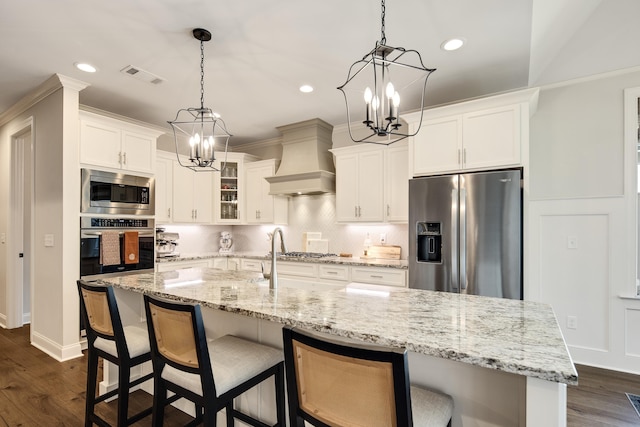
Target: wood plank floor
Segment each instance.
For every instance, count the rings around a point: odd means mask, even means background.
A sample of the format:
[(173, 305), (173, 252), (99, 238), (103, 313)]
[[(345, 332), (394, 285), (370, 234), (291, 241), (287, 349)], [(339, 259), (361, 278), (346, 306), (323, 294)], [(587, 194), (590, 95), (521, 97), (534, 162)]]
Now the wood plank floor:
[[(63, 363), (58, 362), (29, 344), (29, 326), (8, 330), (0, 328), (0, 427), (39, 426), (82, 426), (84, 421), (85, 388), (86, 380), (86, 356)], [(640, 394), (640, 376), (578, 365), (579, 386), (569, 386), (567, 395), (568, 403), (568, 427), (613, 427), (640, 426), (640, 419), (626, 397), (625, 392)], [(182, 426), (192, 419), (185, 414), (169, 406), (166, 412), (165, 425), (169, 427)], [(151, 405), (151, 396), (144, 392), (138, 391), (131, 394), (130, 413), (134, 413)], [(115, 421), (116, 402), (100, 404), (99, 411), (108, 421)], [(150, 416), (134, 425), (140, 427), (150, 425)]]

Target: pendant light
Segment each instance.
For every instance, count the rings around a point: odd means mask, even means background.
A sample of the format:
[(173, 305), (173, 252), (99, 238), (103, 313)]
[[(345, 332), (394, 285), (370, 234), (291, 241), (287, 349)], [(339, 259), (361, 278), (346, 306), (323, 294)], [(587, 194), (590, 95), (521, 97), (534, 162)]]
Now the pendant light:
[[(346, 82), (337, 88), (343, 93), (346, 105), (348, 128), (351, 139), (357, 143), (361, 142), (388, 145), (417, 134), (420, 128), (421, 119), (413, 134), (403, 128), (399, 118), (402, 105), (416, 105), (419, 97), (421, 112), (424, 108), (424, 103), (427, 79), (435, 69), (429, 69), (424, 66), (419, 51), (386, 45), (385, 23), (385, 0), (381, 1), (381, 39), (377, 41), (373, 50), (351, 65)], [(356, 126), (352, 130), (352, 120), (361, 121), (364, 126)], [(355, 113), (353, 117), (350, 111), (350, 104)]]
[[(193, 30), (193, 36), (200, 41), (200, 107), (180, 109), (174, 120), (168, 122), (173, 129), (176, 153), (180, 165), (196, 171), (221, 171), (226, 165), (226, 158), (228, 147), (228, 141), (231, 136), (227, 130), (224, 122), (217, 113), (204, 106), (204, 42), (211, 40), (211, 34), (207, 29), (197, 28)], [(189, 140), (189, 163), (183, 163), (180, 157), (178, 147), (180, 138)], [(216, 164), (215, 152), (217, 148), (224, 146), (224, 162)]]

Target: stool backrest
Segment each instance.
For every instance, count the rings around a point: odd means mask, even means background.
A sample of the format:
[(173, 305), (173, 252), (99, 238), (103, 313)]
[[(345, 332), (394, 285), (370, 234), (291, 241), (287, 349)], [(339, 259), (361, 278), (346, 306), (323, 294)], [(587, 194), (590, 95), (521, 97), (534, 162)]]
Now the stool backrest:
[[(347, 343), (295, 328), (285, 327), (283, 331), (285, 361), (290, 411), (295, 411), (297, 416), (316, 426), (411, 426), (411, 413), (407, 361), (406, 352), (388, 348)], [(291, 420), (292, 425), (298, 424)]]
[(200, 306), (176, 303), (144, 295), (144, 301), (150, 340), (154, 369), (161, 373), (165, 364), (186, 372), (200, 374), (203, 388), (215, 392), (207, 343)]
[(78, 280), (77, 283), (81, 306), (81, 310), (85, 323), (89, 344), (92, 345), (96, 338), (100, 337), (108, 340), (115, 341), (118, 354), (128, 354), (122, 325), (113, 288), (110, 286), (91, 284), (82, 280)]

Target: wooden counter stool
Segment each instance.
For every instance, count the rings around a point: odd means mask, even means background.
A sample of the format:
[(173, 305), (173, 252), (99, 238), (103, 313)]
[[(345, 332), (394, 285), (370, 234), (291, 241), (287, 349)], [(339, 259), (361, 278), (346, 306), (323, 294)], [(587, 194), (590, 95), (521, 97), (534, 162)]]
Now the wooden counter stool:
[[(85, 418), (85, 427), (90, 427), (95, 423), (101, 426), (110, 426), (107, 422), (95, 413), (95, 405), (118, 394), (117, 426), (121, 427), (130, 425), (151, 414), (152, 408), (148, 408), (128, 418), (129, 389), (152, 378), (153, 372), (130, 382), (130, 372), (132, 367), (139, 365), (151, 359), (148, 331), (142, 326), (123, 326), (121, 320), (112, 286), (93, 285), (78, 279), (77, 284), (80, 297), (81, 311), (86, 326), (88, 350), (88, 361)], [(96, 398), (96, 391), (99, 356), (119, 367), (118, 381), (118, 388)]]
[(200, 306), (175, 303), (144, 295), (144, 299), (154, 368), (154, 387), (153, 426), (163, 426), (164, 406), (168, 390), (193, 402), (196, 407), (196, 423), (202, 421), (205, 426), (215, 426), (217, 413), (225, 407), (227, 426), (234, 426), (234, 417), (252, 426), (266, 427), (266, 424), (234, 408), (234, 399), (271, 376), (275, 377), (277, 426), (285, 427), (285, 397), (284, 368), (282, 351), (244, 339), (229, 335), (207, 342)]
[(342, 341), (323, 335), (285, 326), (283, 332), (290, 427), (304, 427), (305, 421), (315, 426), (344, 426), (361, 425), (370, 427), (411, 426), (443, 427), (451, 424), (453, 401), (448, 395), (410, 385), (408, 367), (407, 352), (391, 348)]

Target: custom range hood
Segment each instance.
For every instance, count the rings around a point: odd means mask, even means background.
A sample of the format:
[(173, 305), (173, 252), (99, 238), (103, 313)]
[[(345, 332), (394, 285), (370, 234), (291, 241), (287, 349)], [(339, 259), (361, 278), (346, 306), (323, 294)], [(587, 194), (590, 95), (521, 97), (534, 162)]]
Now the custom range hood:
[(335, 193), (335, 169), (332, 155), (329, 151), (332, 147), (332, 134), (333, 126), (317, 118), (276, 128), (282, 133), (282, 157), (280, 165), (275, 175), (266, 179), (270, 184), (270, 195), (290, 195)]

